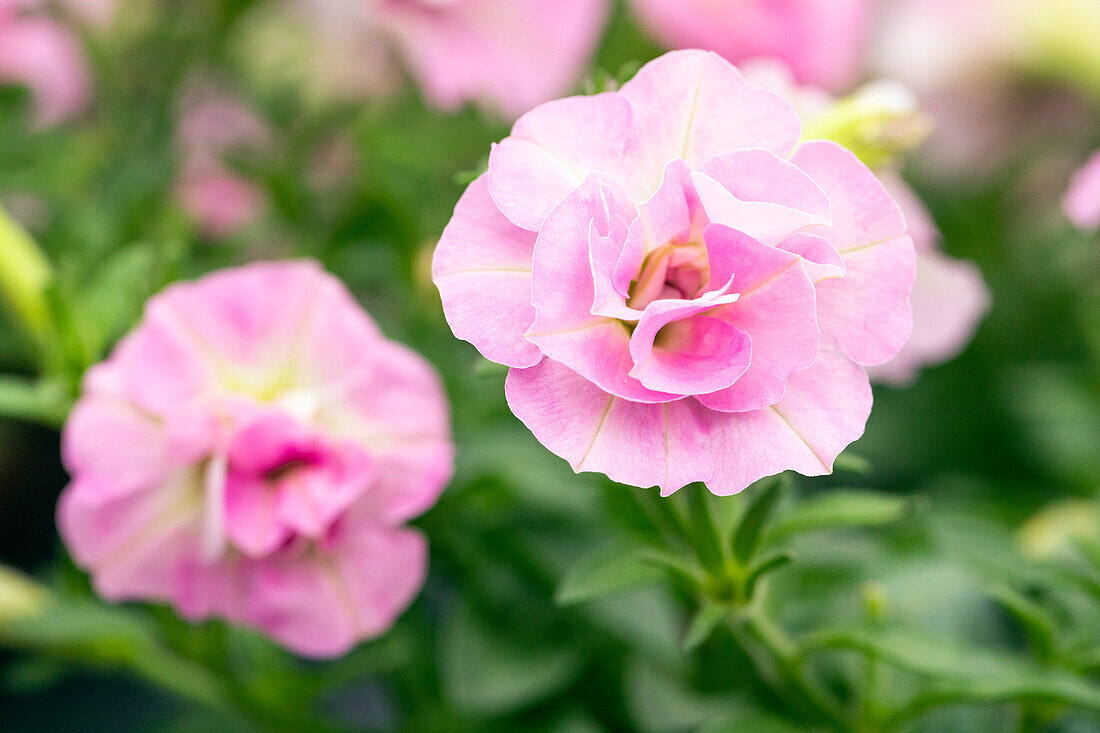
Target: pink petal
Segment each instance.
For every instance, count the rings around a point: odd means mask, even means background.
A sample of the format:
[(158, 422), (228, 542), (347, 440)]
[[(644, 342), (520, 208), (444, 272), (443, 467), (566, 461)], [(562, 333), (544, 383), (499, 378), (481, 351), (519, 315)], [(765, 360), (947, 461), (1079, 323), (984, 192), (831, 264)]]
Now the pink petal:
[[(512, 117), (566, 91), (577, 81), (599, 39), (608, 7), (605, 0), (469, 0), (440, 7), (424, 7), (441, 3), (384, 2), (376, 11), (401, 41), (404, 52), (430, 101), (444, 108), (453, 108), (468, 100), (484, 101)], [(540, 53), (530, 53), (536, 46)]]
[(736, 493), (760, 478), (787, 470), (793, 470), (809, 477), (831, 473), (834, 460), (851, 443), (862, 435), (872, 404), (872, 394), (867, 376), (863, 369), (848, 360), (823, 351), (814, 365), (791, 375), (784, 398), (774, 405), (757, 411), (737, 413), (708, 412), (709, 428), (715, 451), (714, 474), (708, 485), (714, 493), (721, 495)]
[(358, 612), (349, 596), (344, 580), (327, 559), (302, 557), (303, 553), (287, 551), (278, 556), (248, 563), (242, 571), (244, 605), (234, 618), (258, 629), (303, 656), (322, 658), (338, 657), (348, 651), (359, 640)]
[[(157, 417), (147, 414), (124, 402), (108, 398), (87, 397), (79, 401), (72, 411), (64, 429), (62, 445), (64, 463), (70, 473), (91, 479), (97, 495), (106, 500), (154, 486), (163, 479), (170, 470), (170, 452), (164, 425)], [(118, 446), (127, 446), (128, 450), (120, 451)]]
[(763, 245), (739, 232), (717, 225), (711, 225), (705, 232), (714, 272), (735, 272), (731, 290), (741, 295), (737, 302), (722, 309), (722, 319), (748, 335), (752, 343), (752, 360), (744, 374), (730, 387), (698, 398), (704, 405), (720, 411), (739, 412), (761, 409), (783, 398), (789, 375), (812, 364), (818, 356), (819, 338), (814, 287), (796, 257), (784, 251)]
[(631, 111), (628, 102), (619, 94), (609, 93), (591, 96), (566, 98), (546, 103), (527, 113), (517, 121), (510, 136), (493, 147), (489, 162), (488, 183), (492, 198), (506, 217), (517, 226), (537, 232), (547, 214), (593, 172), (612, 172), (621, 169), (621, 157), (630, 133)]
[(199, 555), (199, 530), (201, 511), (195, 484), (181, 480), (171, 485), (104, 503), (98, 488), (88, 482), (76, 481), (62, 495), (58, 507), (58, 527), (75, 560), (90, 568), (97, 592), (108, 600), (153, 599), (168, 602), (174, 601), (189, 577)]
[(813, 366), (791, 376), (785, 398), (776, 404), (758, 411), (738, 413), (715, 412), (691, 398), (653, 406), (615, 398), (570, 370), (548, 359), (526, 370), (511, 370), (505, 385), (510, 408), (548, 449), (569, 461), (574, 470), (600, 472), (619, 482), (643, 487), (659, 485), (666, 495), (693, 481), (704, 481), (716, 495), (735, 494), (760, 478), (789, 469), (811, 476), (829, 473), (837, 455), (862, 434), (871, 406), (871, 389), (864, 370), (845, 359), (823, 354)]
[(424, 583), (428, 564), (427, 542), (421, 533), (413, 529), (370, 526), (356, 526), (348, 523), (328, 550), (333, 554), (336, 567), (347, 586), (348, 596), (356, 608), (357, 624), (361, 637), (370, 638), (387, 631), (395, 620), (416, 597)]
[(1063, 200), (1063, 208), (1067, 216), (1074, 225), (1083, 231), (1092, 231), (1100, 228), (1100, 152), (1097, 152), (1073, 177), (1070, 187)]
[(915, 276), (915, 252), (901, 210), (874, 175), (852, 154), (835, 143), (824, 141), (812, 141), (800, 146), (791, 160), (813, 178), (830, 198), (833, 225), (832, 242), (844, 261), (847, 272), (843, 278), (832, 278), (818, 282), (818, 316), (823, 336), (831, 341), (848, 357), (863, 365), (873, 365), (888, 361), (900, 351), (911, 331), (912, 315), (908, 299)]
[(831, 216), (829, 200), (824, 191), (804, 172), (795, 165), (767, 150), (738, 150), (718, 155), (708, 160), (699, 168), (700, 172), (717, 182), (739, 200), (745, 202), (768, 202), (809, 214), (813, 218), (828, 222)]
[(744, 374), (752, 357), (751, 339), (743, 332), (708, 312), (737, 300), (738, 296), (734, 294), (690, 301), (678, 300), (658, 300), (648, 305), (631, 338), (630, 350), (635, 366), (629, 373), (649, 389), (683, 395), (708, 393), (728, 387)]
[(435, 503), (453, 471), (453, 447), (450, 439), (448, 406), (438, 375), (424, 359), (409, 349), (393, 342), (378, 341), (366, 356), (354, 382), (347, 385), (345, 391), (332, 393), (329, 400), (320, 406), (316, 421), (334, 433), (362, 444), (367, 448), (374, 464), (375, 478), (367, 492), (352, 508), (361, 508), (379, 523), (392, 524), (417, 516)]
[(870, 8), (875, 4), (868, 0), (633, 0), (632, 4), (647, 28), (659, 39), (672, 48), (702, 48), (718, 52), (734, 63), (764, 57), (780, 59), (793, 70), (799, 82), (823, 86), (833, 89), (845, 88), (853, 81), (859, 67)]
[(976, 265), (935, 252), (917, 254), (916, 279), (912, 295), (914, 322), (912, 335), (897, 357), (886, 363), (869, 369), (872, 380), (900, 385), (914, 381), (920, 368), (944, 363), (960, 352), (969, 342), (990, 305), (990, 294)]
[(526, 370), (511, 370), (506, 381), (506, 393), (510, 409), (548, 449), (568, 461), (575, 471), (600, 472), (621, 483), (644, 487), (658, 485), (670, 492), (690, 482), (710, 479), (713, 458), (705, 431), (706, 409), (691, 399), (652, 405), (616, 398), (566, 367), (548, 359)]
[(433, 257), (432, 278), (439, 290), (448, 322), (457, 337), (471, 342), (487, 359), (513, 367), (531, 366), (541, 358), (541, 353), (535, 345), (525, 340), (523, 335), (535, 319), (531, 304), (531, 261), (535, 235), (512, 224), (500, 213), (489, 194), (487, 177), (483, 175), (472, 183), (457, 204), (453, 218), (444, 231)]
[(697, 170), (691, 178), (708, 217), (711, 222), (731, 227), (769, 246), (777, 246), (803, 228), (826, 223), (819, 218), (808, 213), (772, 202), (742, 201), (737, 198), (721, 184)]
[(293, 472), (277, 484), (277, 514), (281, 523), (303, 537), (320, 538), (332, 525), (373, 483), (374, 474), (372, 462), (358, 445), (345, 444), (330, 449), (322, 465)]
[(278, 493), (260, 476), (253, 477), (232, 474), (226, 479), (225, 494), (225, 531), (235, 546), (251, 557), (264, 557), (276, 550), (292, 533), (290, 528), (278, 514)]
[(198, 281), (173, 285), (152, 301), (149, 307), (150, 316), (170, 321), (177, 332), (189, 338), (193, 350), (209, 359), (223, 375), (250, 383), (253, 389), (262, 390), (265, 383), (276, 382), (281, 378), (280, 366), (285, 365), (298, 350), (301, 332), (326, 281), (336, 282), (313, 262), (254, 263), (245, 268), (216, 272)]
[(77, 114), (87, 105), (91, 84), (86, 62), (77, 39), (64, 27), (49, 19), (33, 17), (18, 17), (7, 20), (0, 18), (0, 83), (13, 82), (26, 85), (33, 94), (34, 109), (38, 122), (43, 125), (53, 125)]
[(652, 402), (669, 400), (676, 397), (646, 389), (628, 373), (634, 365), (629, 350), (629, 332), (619, 320), (591, 314), (595, 293), (589, 257), (590, 224), (597, 216), (606, 213), (604, 187), (615, 188), (613, 184), (592, 176), (548, 216), (536, 241), (532, 281), (532, 301), (536, 311), (536, 319), (526, 337), (548, 357), (570, 366), (607, 389), (626, 398)]
[(627, 190), (636, 196), (646, 197), (658, 188), (665, 165), (681, 157), (694, 169), (715, 155), (745, 148), (760, 148), (785, 155), (794, 147), (800, 135), (800, 123), (793, 109), (778, 96), (747, 84), (733, 66), (715, 54), (702, 51), (680, 51), (666, 54), (647, 64), (622, 88), (620, 94), (628, 101), (633, 112), (631, 145), (628, 152), (631, 175)]

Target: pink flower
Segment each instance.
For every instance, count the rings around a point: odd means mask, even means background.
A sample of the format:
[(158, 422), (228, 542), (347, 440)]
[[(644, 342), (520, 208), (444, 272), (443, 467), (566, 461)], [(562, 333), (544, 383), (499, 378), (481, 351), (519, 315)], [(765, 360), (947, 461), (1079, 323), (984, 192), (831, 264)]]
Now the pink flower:
[(909, 294), (914, 276), (914, 251), (900, 209), (872, 173), (844, 148), (822, 140), (799, 145), (800, 119), (782, 98), (746, 84), (737, 70), (712, 52), (672, 52), (647, 65), (618, 92), (552, 101), (523, 116), (490, 156), (489, 169), (463, 195), (436, 251), (432, 272), (455, 335), (472, 342), (487, 358), (512, 367), (505, 385), (510, 407), (544, 445), (580, 470), (603, 472), (616, 481), (671, 492), (692, 481), (704, 481), (717, 494), (735, 493), (761, 477), (790, 469), (812, 476), (828, 473), (836, 456), (862, 433), (872, 403), (865, 366), (886, 362), (898, 353), (910, 332)]
[(258, 263), (173, 286), (149, 302), (142, 323), (120, 343), (107, 361), (91, 369), (63, 434), (63, 456), (73, 481), (61, 497), (58, 518), (61, 533), (76, 562), (89, 570), (99, 594), (110, 600), (144, 599), (171, 603), (188, 619), (220, 616), (256, 627), (300, 654), (323, 657), (341, 654), (359, 640), (383, 633), (415, 596), (423, 583), (427, 559), (425, 538), (403, 524), (432, 506), (451, 474), (452, 454), (446, 404), (437, 375), (419, 355), (385, 338), (340, 283), (310, 262)]
[(871, 4), (870, 0), (633, 0), (634, 8), (643, 22), (660, 41), (673, 48), (701, 48), (715, 51), (734, 63), (757, 57), (770, 57), (782, 60), (792, 68), (798, 81), (836, 89), (850, 85), (858, 73)]
[(219, 238), (230, 236), (247, 227), (260, 218), (266, 206), (266, 197), (258, 186), (230, 169), (226, 162), (228, 156), (245, 152), (255, 153), (271, 145), (271, 132), (268, 126), (254, 111), (238, 98), (212, 89), (200, 87), (185, 96), (183, 113), (176, 130), (176, 145), (181, 158), (181, 170), (177, 183), (177, 194), (184, 209), (208, 237)]
[(1094, 231), (1100, 228), (1100, 150), (1073, 176), (1070, 187), (1063, 201), (1063, 208), (1067, 216), (1074, 225), (1083, 231)]
[[(911, 336), (898, 355), (887, 363), (871, 367), (869, 373), (873, 380), (898, 385), (913, 382), (921, 368), (944, 363), (960, 353), (970, 341), (990, 305), (990, 295), (976, 264), (947, 256), (939, 250), (939, 233), (931, 215), (917, 195), (901, 177), (892, 171), (879, 171), (878, 176), (904, 213), (916, 251), (916, 277), (911, 298), (913, 309), (913, 328)], [(796, 84), (789, 70), (778, 63), (754, 63), (743, 66), (744, 77), (751, 83), (778, 94), (791, 103), (805, 125), (810, 125), (837, 100), (818, 87)], [(883, 81), (862, 89), (885, 88)]]
[(28, 8), (37, 3), (5, 1), (0, 4), (0, 84), (11, 83), (25, 85), (31, 92), (35, 117), (41, 126), (53, 125), (79, 114), (88, 104), (91, 82), (83, 52), (77, 40), (66, 28), (47, 17), (20, 13), (20, 8)]
[(599, 40), (607, 10), (607, 0), (380, 0), (377, 11), (379, 22), (395, 35), (401, 50), (430, 102), (448, 110), (468, 101), (481, 101), (512, 117), (567, 91), (577, 82)]

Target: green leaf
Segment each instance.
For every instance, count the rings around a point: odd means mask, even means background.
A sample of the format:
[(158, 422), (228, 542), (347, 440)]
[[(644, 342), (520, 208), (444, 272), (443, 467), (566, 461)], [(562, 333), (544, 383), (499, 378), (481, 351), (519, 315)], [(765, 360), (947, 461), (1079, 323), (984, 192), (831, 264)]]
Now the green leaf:
[(692, 651), (707, 640), (730, 613), (730, 609), (726, 606), (714, 603), (706, 602), (700, 609), (694, 617), (683, 642), (682, 647), (684, 651)]
[(15, 377), (0, 377), (0, 416), (35, 422), (52, 427), (58, 427), (63, 424), (72, 404), (72, 398), (61, 385), (54, 382), (41, 381), (37, 382)]
[(722, 541), (720, 532), (708, 503), (710, 491), (701, 482), (686, 488), (689, 507), (691, 541), (697, 556), (705, 568), (713, 574), (719, 575), (723, 572), (725, 564), (722, 551)]
[(767, 534), (769, 542), (778, 542), (798, 534), (815, 531), (846, 528), (879, 526), (895, 522), (903, 518), (910, 511), (911, 501), (905, 498), (858, 490), (838, 490), (800, 501), (774, 523)]
[(794, 554), (787, 551), (778, 551), (767, 555), (753, 562), (747, 570), (744, 588), (745, 601), (752, 600), (757, 583), (766, 575), (793, 562), (795, 558)]
[(703, 584), (702, 569), (692, 563), (687, 562), (677, 556), (657, 551), (648, 551), (643, 554), (643, 562), (661, 571), (674, 582), (680, 585), (686, 590), (692, 593), (697, 593)]
[(989, 588), (989, 594), (1003, 606), (1024, 628), (1038, 656), (1042, 659), (1051, 659), (1055, 649), (1055, 621), (1047, 611), (1036, 603), (1006, 585), (999, 584)]
[(733, 547), (734, 555), (741, 563), (747, 563), (758, 548), (766, 525), (782, 495), (787, 479), (782, 476), (771, 479), (755, 489), (748, 489), (753, 492), (750, 504), (733, 535)]
[(543, 699), (568, 685), (580, 671), (584, 658), (579, 650), (568, 645), (569, 640), (540, 639), (542, 643), (527, 643), (492, 626), (468, 607), (461, 606), (442, 634), (440, 655), (443, 683), (451, 699), (464, 708), (481, 714), (498, 715), (516, 711)]
[(567, 570), (556, 590), (555, 601), (560, 605), (571, 605), (615, 594), (642, 585), (659, 581), (664, 575), (652, 564), (644, 560), (644, 549), (634, 545), (613, 544), (599, 549), (585, 556)]
[(1100, 685), (1061, 669), (1041, 665), (997, 651), (929, 637), (898, 629), (829, 629), (813, 634), (803, 642), (802, 653), (823, 649), (846, 649), (861, 652), (884, 663), (932, 680), (911, 704), (916, 710), (957, 701), (990, 702), (1041, 700), (1100, 711)]

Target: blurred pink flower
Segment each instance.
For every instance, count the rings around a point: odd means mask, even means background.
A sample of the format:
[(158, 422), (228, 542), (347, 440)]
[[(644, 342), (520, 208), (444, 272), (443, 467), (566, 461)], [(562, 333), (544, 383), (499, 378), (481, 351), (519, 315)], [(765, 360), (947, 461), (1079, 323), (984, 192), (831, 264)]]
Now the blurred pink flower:
[(916, 278), (911, 298), (913, 310), (913, 332), (897, 358), (868, 370), (873, 380), (902, 386), (915, 380), (921, 369), (945, 363), (959, 354), (971, 341), (979, 324), (989, 310), (991, 297), (980, 270), (974, 262), (952, 258), (939, 250), (939, 231), (922, 201), (901, 177), (893, 173), (881, 173), (880, 177), (905, 214), (916, 249)]
[[(909, 339), (894, 360), (868, 368), (872, 380), (899, 385), (914, 381), (921, 368), (941, 364), (956, 356), (970, 341), (990, 306), (990, 296), (980, 271), (974, 263), (949, 257), (939, 250), (939, 233), (930, 213), (910, 186), (895, 172), (887, 170), (876, 173), (903, 211), (916, 251), (916, 278), (910, 300), (913, 308), (913, 329)], [(791, 103), (800, 116), (804, 125), (810, 125), (834, 103), (835, 99), (819, 87), (796, 84), (789, 70), (781, 64), (769, 61), (749, 63), (743, 67), (745, 78), (751, 83), (778, 94)]]
[(392, 33), (429, 101), (448, 110), (470, 100), (484, 103), (514, 118), (532, 107), (565, 92), (577, 82), (599, 40), (607, 12), (607, 0), (380, 0), (377, 7), (378, 21)]
[(32, 7), (38, 3), (15, 0), (0, 0), (0, 84), (9, 83), (24, 85), (30, 90), (36, 119), (41, 126), (55, 125), (82, 112), (89, 101), (91, 81), (85, 58), (79, 42), (67, 28), (47, 17), (22, 11)]
[(425, 538), (403, 524), (433, 505), (451, 473), (452, 457), (446, 402), (437, 375), (419, 355), (385, 338), (338, 281), (310, 262), (257, 263), (173, 286), (149, 302), (144, 319), (105, 362), (91, 369), (63, 434), (63, 456), (73, 480), (60, 499), (58, 518), (61, 533), (76, 562), (90, 571), (96, 590), (107, 599), (168, 602), (190, 619), (219, 616), (256, 627), (300, 654), (319, 657), (340, 655), (358, 641), (384, 632), (420, 590), (427, 562)]
[(1083, 231), (1094, 231), (1100, 228), (1100, 150), (1091, 157), (1087, 164), (1074, 174), (1070, 187), (1063, 200), (1063, 207), (1066, 215), (1075, 226)]
[(631, 0), (642, 21), (660, 41), (673, 48), (701, 48), (717, 52), (732, 62), (739, 63), (752, 58), (769, 57), (780, 59), (791, 67), (799, 83), (811, 83), (831, 89), (841, 89), (850, 85), (858, 75), (872, 0)]
[(909, 335), (914, 252), (901, 211), (872, 173), (848, 151), (829, 141), (800, 144), (800, 119), (782, 98), (745, 83), (737, 70), (712, 52), (671, 52), (644, 67), (620, 92), (550, 101), (522, 117), (490, 156), (489, 170), (466, 190), (437, 248), (432, 271), (455, 335), (471, 341), (485, 357), (511, 367), (506, 386), (509, 406), (542, 443), (578, 470), (599, 471), (622, 483), (659, 487), (667, 494), (692, 481), (703, 481), (717, 494), (733, 494), (763, 476), (790, 469), (809, 475), (829, 473), (836, 456), (862, 433), (872, 402), (865, 366), (894, 358)]
[(252, 224), (261, 216), (266, 204), (266, 198), (260, 188), (229, 168), (225, 157), (236, 154), (261, 151), (270, 146), (272, 134), (268, 125), (241, 100), (231, 95), (204, 87), (198, 87), (185, 95), (183, 102), (184, 111), (177, 126), (175, 139), (181, 162), (181, 170), (177, 184), (177, 194), (184, 209), (208, 236), (218, 238), (229, 236)]
[(184, 172), (177, 184), (177, 195), (184, 210), (201, 228), (206, 236), (217, 239), (228, 237), (246, 228), (262, 215), (266, 205), (265, 195), (257, 186), (245, 179), (219, 167), (199, 168)]

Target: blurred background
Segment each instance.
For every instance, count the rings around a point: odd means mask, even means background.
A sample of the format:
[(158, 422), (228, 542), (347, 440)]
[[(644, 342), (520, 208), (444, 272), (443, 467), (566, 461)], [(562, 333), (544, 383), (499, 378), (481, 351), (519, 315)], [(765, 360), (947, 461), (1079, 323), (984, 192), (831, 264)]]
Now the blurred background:
[[(429, 586), (391, 633), (330, 664), (301, 662), (246, 631), (211, 622), (190, 628), (163, 609), (140, 610), (174, 652), (196, 664), (222, 667), (273, 712), (267, 721), (209, 709), (114, 660), (14, 643), (0, 653), (0, 730), (177, 731), (302, 727), (287, 711), (298, 706), (337, 730), (741, 730), (800, 729), (728, 636), (718, 633), (690, 653), (680, 648), (693, 600), (658, 584), (575, 605), (555, 603), (554, 592), (570, 565), (632, 533), (622, 488), (594, 475), (577, 475), (534, 440), (504, 405), (503, 376), (450, 334), (429, 276), (431, 251), (459, 196), (519, 112), (485, 95), (432, 86), (409, 30), (364, 16), (349, 0), (76, 0), (40, 3), (0, 0), (0, 205), (39, 243), (55, 272), (49, 295), (64, 318), (59, 350), (42, 362), (15, 308), (0, 313), (0, 506), (0, 562), (75, 600), (92, 598), (87, 582), (59, 546), (53, 508), (67, 478), (60, 464), (58, 427), (83, 372), (138, 320), (144, 300), (170, 282), (258, 258), (315, 257), (349, 286), (387, 335), (422, 352), (443, 373), (452, 403), (459, 470), (440, 503), (417, 523), (431, 538), (433, 556)], [(967, 347), (949, 363), (928, 366), (903, 384), (879, 385), (867, 431), (832, 478), (798, 481), (788, 511), (836, 490), (859, 490), (900, 508), (887, 524), (791, 536), (801, 559), (773, 578), (774, 614), (796, 632), (876, 614), (908, 628), (1049, 663), (1095, 683), (1100, 667), (1100, 570), (1067, 553), (1067, 537), (1100, 539), (1100, 236), (1074, 228), (1060, 206), (1072, 174), (1100, 144), (1100, 7), (1091, 0), (1052, 3), (1041, 22), (994, 29), (1008, 8), (990, 0), (976, 21), (948, 2), (870, 2), (865, 29), (845, 41), (854, 71), (821, 79), (840, 97), (881, 76), (906, 82), (936, 125), (928, 141), (905, 159), (903, 173), (930, 211), (947, 256), (977, 263), (992, 304)], [(643, 3), (613, 2), (592, 15), (590, 44), (543, 96), (610, 89), (678, 40), (657, 34)], [(1100, 716), (1025, 695), (938, 708), (908, 724), (907, 731), (1100, 730)], [(524, 53), (547, 65), (557, 51), (555, 31), (541, 28), (524, 41)], [(824, 667), (841, 696), (855, 660), (840, 655)], [(1036, 653), (1034, 628), (1019, 619), (1035, 606), (1054, 639)], [(64, 633), (106, 633), (114, 619), (105, 617)], [(891, 670), (890, 689), (908, 689), (910, 670)]]

